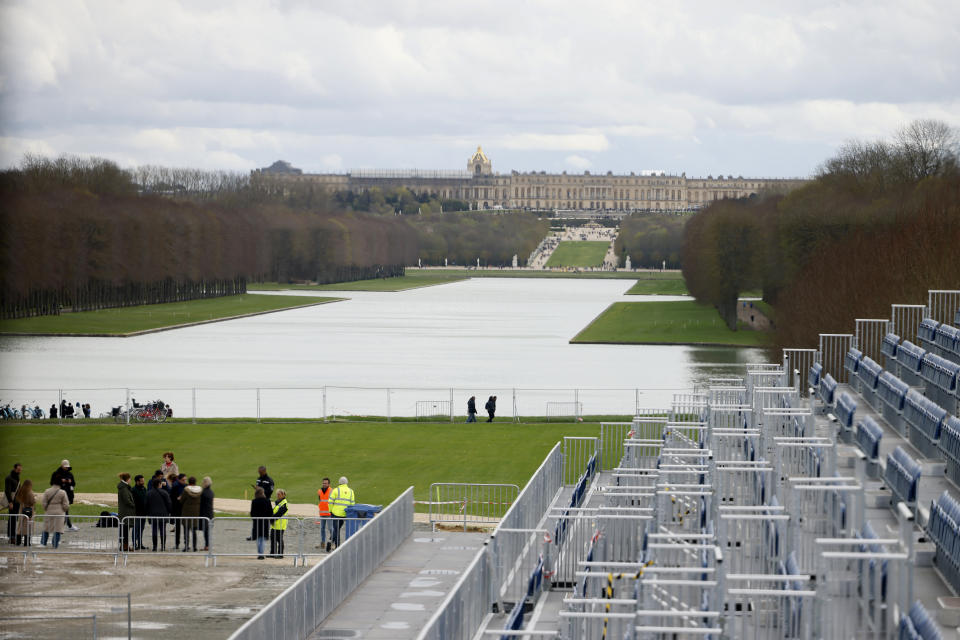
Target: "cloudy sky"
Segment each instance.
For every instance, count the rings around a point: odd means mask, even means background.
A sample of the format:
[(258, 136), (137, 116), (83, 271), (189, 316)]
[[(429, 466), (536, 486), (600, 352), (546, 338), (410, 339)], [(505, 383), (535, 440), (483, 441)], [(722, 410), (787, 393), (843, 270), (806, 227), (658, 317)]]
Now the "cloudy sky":
[(497, 170), (664, 171), (697, 175), (804, 176), (848, 138), (881, 138), (914, 118), (937, 118), (960, 127), (960, 1), (897, 0), (776, 2), (592, 2), (557, 0), (461, 2), (447, 0), (154, 2), (0, 1), (0, 165), (13, 166), (26, 152), (104, 156), (129, 166), (145, 163), (247, 171), (281, 158), (311, 172), (372, 168), (463, 169), (475, 146), (482, 143)]

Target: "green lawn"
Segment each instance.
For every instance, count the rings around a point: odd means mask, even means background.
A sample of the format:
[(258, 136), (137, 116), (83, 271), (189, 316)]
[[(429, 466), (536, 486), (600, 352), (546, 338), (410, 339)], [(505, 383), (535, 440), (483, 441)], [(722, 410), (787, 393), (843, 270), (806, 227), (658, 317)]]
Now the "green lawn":
[(676, 277), (670, 278), (650, 278), (646, 275), (658, 275), (656, 274), (645, 274), (639, 278), (635, 284), (625, 293), (628, 295), (689, 295), (681, 272), (670, 272)]
[(658, 344), (711, 344), (741, 346), (765, 346), (768, 338), (767, 333), (745, 330), (733, 332), (727, 328), (714, 308), (691, 301), (670, 302), (618, 302), (611, 305), (589, 325), (572, 339), (571, 343)]
[(234, 296), (196, 300), (185, 302), (107, 309), (96, 311), (8, 320), (0, 320), (0, 333), (79, 334), (117, 335), (158, 328), (254, 313), (280, 310), (339, 300), (338, 298), (327, 298), (245, 294)]
[(409, 485), (414, 485), (417, 499), (427, 500), (432, 482), (514, 483), (522, 488), (554, 444), (565, 436), (599, 436), (599, 424), (517, 424), (506, 422), (489, 424), (363, 423), (309, 424), (169, 424), (161, 426), (85, 425), (81, 426), (31, 425), (0, 425), (0, 466), (5, 476), (16, 461), (24, 464), (23, 478), (32, 478), (41, 492), (62, 458), (71, 460), (79, 492), (114, 492), (120, 471), (151, 476), (160, 465), (162, 452), (173, 451), (181, 472), (199, 477), (211, 475), (217, 497), (233, 498), (252, 497), (250, 488), (262, 463), (280, 488), (286, 488), (293, 503), (313, 503), (322, 477), (347, 476), (359, 502), (386, 505)]
[(610, 245), (607, 241), (564, 241), (559, 243), (557, 247), (551, 255), (545, 266), (550, 267), (593, 267), (602, 265), (605, 254)]

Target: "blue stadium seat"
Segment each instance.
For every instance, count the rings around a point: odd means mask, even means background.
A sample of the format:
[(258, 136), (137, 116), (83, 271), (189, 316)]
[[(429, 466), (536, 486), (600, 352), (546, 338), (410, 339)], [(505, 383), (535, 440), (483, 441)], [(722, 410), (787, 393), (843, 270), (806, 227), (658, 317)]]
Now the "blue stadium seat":
[(953, 354), (960, 354), (960, 328), (955, 327), (943, 322), (937, 329), (935, 339), (936, 344), (942, 349)]
[(857, 403), (847, 392), (842, 392), (837, 401), (835, 412), (839, 423), (843, 429), (853, 429), (854, 416), (857, 409)]
[(856, 429), (856, 441), (860, 449), (869, 460), (876, 461), (879, 457), (879, 447), (883, 434), (883, 430), (871, 416), (865, 416), (857, 422)]
[(882, 366), (869, 357), (865, 357), (861, 362), (857, 376), (861, 384), (860, 389), (861, 393), (868, 392), (872, 392), (876, 390), (879, 377), (884, 371)]
[[(868, 574), (868, 582), (867, 586), (869, 594), (877, 594), (877, 567), (879, 563), (880, 573), (879, 595), (881, 600), (885, 600), (887, 591), (888, 559), (881, 560), (871, 559), (867, 562)], [(860, 545), (860, 552), (881, 553), (885, 550), (879, 544), (873, 543), (869, 543), (869, 541), (878, 539), (878, 537), (869, 521), (864, 523), (859, 536), (865, 540), (865, 544)], [(864, 569), (861, 564), (861, 571)]]
[(844, 359), (844, 368), (852, 375), (850, 376), (856, 375), (861, 361), (864, 357), (861, 351), (853, 347), (851, 347), (847, 352)]
[(936, 332), (940, 324), (940, 323), (931, 318), (924, 318), (918, 327), (917, 334), (920, 341), (931, 343), (935, 342)]
[(808, 385), (814, 389), (818, 388), (822, 375), (823, 369), (822, 363), (814, 363), (810, 368), (808, 374)]
[(934, 563), (951, 586), (956, 590), (960, 587), (960, 504), (950, 496), (948, 492), (944, 491), (939, 498), (931, 503), (929, 520), (927, 526), (929, 536), (935, 544), (936, 549)]
[(908, 340), (904, 340), (899, 346), (897, 354), (898, 376), (909, 384), (914, 385), (919, 382), (919, 377), (920, 365), (924, 357), (927, 353), (925, 349), (914, 344)]
[(955, 312), (954, 316), (954, 320), (953, 325), (959, 328), (960, 328), (960, 309), (959, 309)]
[(911, 606), (909, 614), (901, 617), (898, 632), (898, 640), (943, 640), (935, 622), (923, 606), (919, 599)]
[(878, 379), (877, 393), (885, 403), (897, 411), (903, 411), (905, 398), (909, 390), (909, 386), (893, 374), (889, 372), (883, 372)]
[(838, 385), (837, 381), (828, 372), (820, 382), (817, 392), (818, 396), (825, 405), (833, 407), (835, 400), (835, 395)]
[(920, 364), (920, 376), (942, 390), (951, 393), (956, 392), (958, 375), (960, 375), (960, 364), (953, 362), (933, 353), (927, 353), (924, 357)]
[(884, 480), (893, 493), (895, 498), (892, 505), (895, 509), (898, 501), (904, 502), (911, 507), (915, 505), (918, 493), (919, 482), (922, 471), (921, 466), (901, 447), (899, 446), (887, 456)]
[(940, 437), (941, 429), (948, 412), (937, 404), (915, 390), (909, 390), (905, 401), (903, 414), (904, 418), (911, 427), (910, 432), (910, 441), (926, 456), (936, 455), (936, 444)]
[(960, 419), (956, 416), (949, 416), (944, 422), (941, 429), (941, 436), (938, 445), (940, 451), (943, 455), (947, 462), (947, 477), (960, 487)]
[(889, 333), (885, 335), (881, 344), (881, 353), (889, 358), (896, 359), (898, 347), (900, 342), (900, 337), (894, 333)]

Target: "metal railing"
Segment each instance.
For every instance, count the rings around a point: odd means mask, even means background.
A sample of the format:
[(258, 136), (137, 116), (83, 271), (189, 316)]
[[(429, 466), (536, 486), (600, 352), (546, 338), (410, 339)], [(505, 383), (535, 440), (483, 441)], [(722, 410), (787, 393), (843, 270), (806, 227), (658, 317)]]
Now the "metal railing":
[[(485, 419), (484, 403), (489, 396), (497, 396), (496, 421), (543, 422), (553, 420), (629, 419), (643, 411), (642, 406), (666, 405), (677, 388), (549, 388), (543, 389), (503, 387), (482, 390), (445, 387), (358, 387), (329, 385), (314, 387), (187, 388), (0, 388), (0, 398), (14, 406), (39, 406), (48, 419), (51, 405), (56, 405), (60, 425), (86, 420), (78, 407), (73, 417), (64, 419), (60, 412), (61, 403), (91, 405), (91, 420), (131, 424), (135, 407), (160, 400), (172, 410), (168, 419), (218, 421), (254, 420), (258, 422), (283, 421), (316, 422), (370, 420), (383, 421), (429, 419), (454, 422), (466, 421), (468, 398), (476, 395), (480, 420)], [(561, 415), (551, 415), (554, 407), (562, 407)], [(117, 407), (119, 416), (110, 415)]]
[[(58, 638), (82, 638), (88, 635), (93, 638), (98, 638), (101, 629), (108, 623), (112, 629), (106, 634), (110, 637), (117, 637), (116, 627), (125, 627), (127, 639), (132, 638), (132, 611), (131, 594), (18, 594), (0, 593), (0, 599), (23, 600), (32, 607), (40, 600), (56, 600), (57, 613), (68, 611), (73, 615), (55, 615), (7, 616), (0, 618), (0, 637)], [(111, 601), (124, 600), (126, 605), (121, 607), (97, 608), (98, 613), (86, 615), (89, 608), (84, 605), (92, 600)], [(120, 621), (118, 614), (124, 616)]]
[(819, 348), (820, 362), (823, 366), (824, 374), (830, 373), (839, 383), (845, 383), (849, 381), (848, 373), (843, 366), (845, 355), (851, 346), (855, 346), (855, 336), (851, 334), (819, 334)]
[(808, 378), (809, 370), (816, 360), (817, 350), (804, 348), (785, 348), (783, 351), (783, 367), (787, 377), (786, 386), (791, 386), (798, 389), (801, 397), (806, 397), (808, 392)]
[(954, 315), (960, 307), (960, 290), (928, 290), (928, 306), (929, 316), (938, 322), (943, 323), (952, 323), (954, 319)]
[(465, 532), (469, 526), (495, 526), (503, 515), (516, 500), (520, 490), (516, 484), (434, 483), (430, 485), (429, 518), (431, 526), (435, 531), (437, 524), (461, 526)]
[(335, 552), (328, 555), (230, 636), (231, 640), (247, 640), (301, 638), (308, 638), (330, 613), (394, 551), (413, 530), (413, 486), (409, 488), (361, 529), (344, 542)]
[(878, 362), (882, 361), (881, 345), (884, 337), (889, 331), (890, 321), (883, 319), (855, 319), (855, 325), (856, 347), (865, 355)]

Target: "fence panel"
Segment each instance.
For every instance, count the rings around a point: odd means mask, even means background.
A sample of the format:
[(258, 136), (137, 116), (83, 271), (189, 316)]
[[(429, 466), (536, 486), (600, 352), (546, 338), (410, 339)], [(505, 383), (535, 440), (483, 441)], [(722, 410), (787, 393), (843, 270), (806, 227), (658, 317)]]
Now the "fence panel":
[(392, 503), (342, 544), (335, 552), (328, 555), (235, 632), (230, 638), (236, 640), (305, 638), (310, 636), (328, 615), (395, 550), (413, 530), (413, 487), (410, 487)]
[(116, 560), (120, 553), (121, 535), (120, 519), (115, 516), (94, 516), (70, 515), (71, 521), (79, 530), (63, 532), (57, 549), (53, 548), (53, 535), (49, 536), (46, 545), (42, 544), (45, 524), (47, 520), (62, 519), (63, 516), (41, 515), (34, 516), (31, 523), (31, 554), (93, 554), (114, 555)]
[(960, 309), (960, 290), (930, 290), (928, 293), (928, 302), (929, 316), (938, 322), (952, 324), (957, 310)]
[(924, 318), (929, 314), (926, 305), (902, 304), (893, 304), (891, 307), (891, 322), (890, 331), (894, 332), (902, 339), (906, 339), (912, 342), (917, 342), (917, 333), (919, 325)]
[(462, 526), (465, 532), (468, 526), (488, 526), (498, 524), (503, 515), (516, 500), (520, 490), (517, 485), (511, 484), (432, 483), (430, 487), (430, 498), (429, 515), (431, 526), (442, 524)]
[(806, 397), (809, 388), (808, 379), (809, 370), (816, 360), (817, 349), (797, 349), (783, 349), (783, 353), (784, 369), (788, 378), (788, 386), (792, 386), (797, 387), (798, 382), (801, 396)]
[(323, 387), (307, 387), (293, 389), (263, 388), (259, 389), (259, 416), (261, 421), (269, 421), (273, 419), (315, 421), (323, 419)]
[[(42, 639), (117, 637), (132, 638), (132, 611), (130, 594), (7, 594), (0, 594), (0, 608), (8, 613), (18, 609), (27, 613), (21, 616), (9, 615), (0, 618), (0, 637)], [(43, 615), (43, 611), (50, 611), (50, 615)]]
[(841, 383), (849, 382), (848, 373), (844, 367), (844, 358), (847, 352), (853, 344), (855, 338), (854, 334), (820, 334), (819, 352), (824, 375), (828, 373), (832, 375), (834, 379)]
[(595, 437), (564, 437), (563, 442), (564, 468), (564, 485), (574, 485), (586, 470), (591, 457), (597, 453), (599, 448), (599, 439)]
[(883, 319), (855, 319), (856, 329), (855, 331), (857, 348), (865, 355), (877, 362), (882, 362), (881, 345), (884, 337), (889, 331), (890, 321)]

